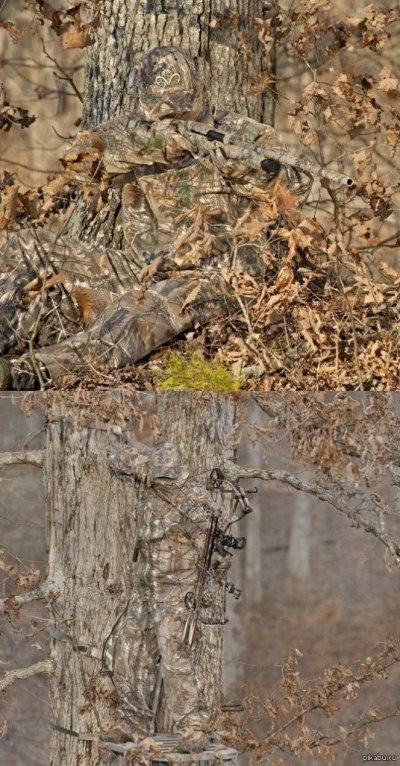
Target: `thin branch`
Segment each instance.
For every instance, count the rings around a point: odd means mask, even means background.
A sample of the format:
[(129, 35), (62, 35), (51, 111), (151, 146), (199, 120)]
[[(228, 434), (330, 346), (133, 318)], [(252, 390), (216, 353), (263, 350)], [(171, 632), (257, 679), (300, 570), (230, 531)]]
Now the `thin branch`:
[(44, 456), (44, 450), (25, 450), (23, 451), (0, 452), (0, 468), (3, 467), (16, 464), (27, 464), (34, 465), (41, 468), (43, 466)]
[[(382, 516), (378, 526), (362, 515), (359, 510), (350, 508), (346, 503), (323, 486), (309, 483), (286, 471), (278, 470), (266, 470), (248, 469), (228, 461), (223, 465), (229, 473), (229, 477), (234, 480), (242, 478), (256, 478), (266, 481), (277, 481), (289, 485), (295, 489), (308, 493), (329, 504), (339, 512), (345, 515), (366, 531), (372, 534), (383, 543), (396, 563), (400, 568), (400, 546), (390, 536), (383, 524)], [(357, 496), (369, 506), (372, 499), (357, 489)], [(355, 494), (349, 488), (349, 498)]]
[[(299, 708), (290, 718), (276, 728), (273, 722), (271, 729), (260, 743), (256, 749), (264, 748), (266, 744), (275, 744), (277, 735), (278, 737), (293, 725), (300, 721), (304, 721), (305, 716), (316, 711), (324, 711), (326, 701), (332, 699), (345, 688), (350, 679), (344, 678), (336, 683), (330, 688), (325, 690), (325, 695), (318, 699), (318, 694), (304, 704), (300, 704)], [(377, 677), (376, 670), (371, 667), (371, 670), (362, 672), (355, 676), (350, 680), (358, 686), (362, 683), (372, 681)], [(380, 671), (386, 671), (391, 667), (400, 661), (400, 655), (396, 654), (379, 668)], [(318, 745), (318, 741), (328, 738), (321, 734), (318, 740), (309, 743), (310, 747), (314, 747)], [(397, 717), (399, 711), (397, 709), (392, 715)], [(314, 692), (318, 693), (318, 687), (315, 687)], [(368, 723), (373, 723), (373, 721), (368, 721)], [(356, 727), (353, 731), (358, 731)], [(336, 744), (339, 742), (334, 742), (331, 744)]]
[(0, 599), (0, 613), (4, 612), (9, 605), (13, 608), (22, 606), (28, 603), (45, 598), (54, 590), (55, 585), (48, 580), (44, 580), (36, 589), (19, 594), (11, 594), (5, 598)]
[(43, 53), (55, 66), (61, 74), (61, 76), (54, 73), (54, 76), (59, 79), (67, 81), (71, 87), (74, 93), (78, 98), (81, 103), (83, 103), (83, 98), (72, 77), (64, 68), (60, 66), (56, 59), (50, 55), (46, 48), (43, 40), (41, 40), (42, 44)]
[[(358, 723), (352, 728), (347, 731), (345, 736), (345, 740), (348, 740), (352, 735), (357, 733), (365, 727), (378, 724), (382, 722), (396, 717), (400, 717), (400, 709), (395, 709), (397, 710), (383, 716), (371, 719), (367, 718), (367, 719)], [(334, 746), (343, 743), (343, 736), (338, 737), (323, 735), (309, 744), (309, 748), (317, 747), (322, 742), (324, 742), (330, 746)]]
[(49, 657), (48, 659), (40, 661), (30, 666), (2, 673), (2, 677), (0, 677), (0, 692), (3, 692), (17, 680), (24, 680), (38, 674), (44, 673), (51, 675), (54, 671), (54, 662)]

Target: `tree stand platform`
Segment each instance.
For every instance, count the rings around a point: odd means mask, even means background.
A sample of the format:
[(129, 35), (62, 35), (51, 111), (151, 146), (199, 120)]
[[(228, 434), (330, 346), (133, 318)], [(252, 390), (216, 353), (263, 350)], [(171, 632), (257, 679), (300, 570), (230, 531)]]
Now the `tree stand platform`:
[(153, 766), (169, 766), (176, 763), (183, 764), (193, 764), (193, 766), (217, 766), (220, 762), (227, 766), (237, 766), (238, 762), (238, 753), (235, 749), (226, 747), (217, 742), (214, 743), (210, 742), (206, 749), (198, 753), (179, 753), (179, 745), (182, 741), (179, 735), (157, 734), (153, 737), (161, 747), (162, 753), (154, 758), (152, 762)]
[[(152, 766), (174, 766), (178, 764), (194, 766), (217, 766), (222, 763), (226, 766), (238, 766), (238, 750), (225, 746), (216, 736), (214, 742), (211, 736), (207, 745), (202, 751), (189, 753), (181, 751), (188, 748), (188, 742), (178, 735), (157, 733), (150, 737), (158, 747), (160, 752), (154, 753), (148, 753)], [(87, 742), (96, 740), (99, 747), (119, 755), (128, 756), (130, 750), (137, 748), (139, 743), (134, 741), (128, 741), (124, 743), (116, 743), (103, 740), (96, 734), (79, 732), (51, 723), (51, 728), (65, 734)], [(145, 756), (147, 751), (143, 750), (140, 755)]]
[[(192, 766), (217, 766), (222, 763), (225, 766), (238, 766), (238, 751), (233, 748), (225, 747), (222, 743), (214, 742), (210, 742), (205, 750), (197, 753), (183, 753), (179, 751), (182, 740), (179, 735), (161, 734), (156, 734), (151, 738), (160, 746), (160, 753), (152, 757), (152, 766), (172, 766), (175, 764), (186, 764)], [(121, 755), (125, 755), (131, 747), (135, 747), (138, 744), (134, 742), (118, 743), (107, 742), (101, 739), (98, 743), (100, 747)], [(79, 735), (79, 739), (86, 740), (94, 739), (94, 735)]]

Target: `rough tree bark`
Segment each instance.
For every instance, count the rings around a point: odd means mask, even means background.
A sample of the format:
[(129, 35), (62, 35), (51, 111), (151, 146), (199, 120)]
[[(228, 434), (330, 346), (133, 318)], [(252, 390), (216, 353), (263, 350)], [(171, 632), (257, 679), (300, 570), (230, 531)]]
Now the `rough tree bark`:
[(306, 582), (310, 577), (311, 573), (311, 555), (310, 546), (312, 529), (311, 520), (311, 505), (310, 498), (303, 494), (296, 498), (296, 504), (293, 510), (293, 515), (290, 533), (287, 563), (289, 573), (298, 581)]
[[(235, 110), (261, 121), (267, 113), (265, 92), (252, 92), (252, 87), (258, 83), (264, 66), (261, 48), (253, 18), (262, 17), (264, 3), (260, 0), (104, 0), (93, 5), (93, 14), (98, 15), (99, 23), (94, 33), (95, 41), (87, 50), (87, 61), (85, 75), (82, 128), (86, 129), (97, 126), (100, 122), (113, 120), (133, 110), (135, 105), (134, 63), (136, 55), (156, 46), (173, 45), (186, 49), (196, 58), (199, 75), (205, 82), (209, 91), (211, 104), (223, 109)], [(100, 246), (122, 246), (123, 237), (120, 216), (120, 193), (116, 190), (111, 193), (107, 204), (96, 218), (88, 223), (83, 198), (77, 205), (70, 227), (71, 235)]]
[(263, 93), (248, 94), (251, 86), (256, 84), (261, 73), (262, 62), (261, 49), (253, 19), (262, 16), (264, 3), (260, 0), (105, 0), (95, 6), (95, 13), (100, 13), (100, 23), (96, 31), (95, 43), (87, 49), (87, 62), (84, 95), (84, 109), (83, 124), (85, 128), (93, 127), (100, 122), (115, 119), (119, 114), (129, 112), (135, 105), (135, 90), (132, 75), (135, 55), (159, 45), (172, 45), (184, 48), (197, 58), (199, 75), (204, 79), (209, 90), (212, 104), (242, 112), (256, 119), (263, 118), (265, 97)]
[[(91, 422), (85, 415), (85, 406), (71, 408), (53, 405), (48, 414), (47, 441), (44, 474), (47, 499), (47, 535), (49, 554), (49, 579), (59, 584), (59, 594), (51, 606), (56, 626), (79, 643), (100, 648), (128, 599), (132, 581), (130, 564), (135, 536), (135, 519), (137, 492), (132, 482), (123, 481), (111, 471), (107, 454), (133, 433)], [(204, 395), (197, 397), (183, 393), (147, 397), (157, 416), (159, 429), (158, 440), (178, 443), (183, 459), (183, 467), (206, 482), (210, 469), (234, 458), (236, 406), (223, 397)], [(116, 712), (111, 680), (100, 675), (100, 661), (72, 649), (72, 644), (54, 640), (52, 650), (55, 672), (50, 682), (50, 695), (53, 723), (75, 731), (95, 733), (112, 724)], [(206, 636), (196, 648), (198, 676), (212, 707), (220, 706), (222, 690), (222, 627), (207, 626)], [(92, 743), (53, 731), (50, 766), (96, 766), (107, 763), (107, 756)], [(162, 704), (156, 727), (160, 731), (168, 727)], [(223, 608), (224, 595), (220, 589), (215, 593), (217, 605)]]

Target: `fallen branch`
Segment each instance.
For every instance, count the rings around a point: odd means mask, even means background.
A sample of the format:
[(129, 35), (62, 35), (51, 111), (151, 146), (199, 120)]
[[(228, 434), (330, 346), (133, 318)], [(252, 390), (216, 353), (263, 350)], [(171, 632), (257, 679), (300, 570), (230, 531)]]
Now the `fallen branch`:
[(48, 659), (40, 661), (25, 668), (20, 668), (15, 670), (3, 672), (1, 673), (0, 682), (0, 692), (3, 692), (17, 680), (24, 680), (38, 674), (43, 673), (50, 675), (54, 672), (54, 662), (49, 657)]
[(27, 464), (34, 465), (42, 468), (44, 459), (44, 450), (23, 450), (25, 451), (1, 452), (0, 455), (0, 467), (16, 464)]
[[(384, 544), (397, 566), (400, 567), (400, 546), (390, 536), (386, 529), (383, 519), (383, 513), (374, 507), (374, 511), (378, 514), (378, 526), (363, 515), (360, 510), (350, 508), (345, 502), (323, 486), (309, 483), (286, 471), (280, 470), (268, 470), (248, 469), (229, 461), (224, 466), (231, 479), (256, 478), (266, 481), (277, 481), (288, 485), (297, 490), (308, 493), (329, 504), (339, 512), (345, 515), (367, 532), (373, 535)], [(371, 507), (371, 498), (360, 490), (354, 492), (349, 488), (349, 499), (356, 494), (361, 504)], [(342, 485), (340, 490), (345, 491)]]

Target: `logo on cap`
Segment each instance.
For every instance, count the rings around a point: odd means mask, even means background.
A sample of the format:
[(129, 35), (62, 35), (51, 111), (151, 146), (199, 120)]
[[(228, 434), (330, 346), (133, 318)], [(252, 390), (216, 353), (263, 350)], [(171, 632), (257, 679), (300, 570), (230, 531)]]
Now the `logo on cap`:
[(178, 85), (181, 81), (181, 76), (172, 65), (170, 68), (165, 68), (163, 75), (159, 75), (155, 78), (155, 82), (157, 86), (161, 87), (162, 91), (163, 91), (172, 84), (175, 80)]

